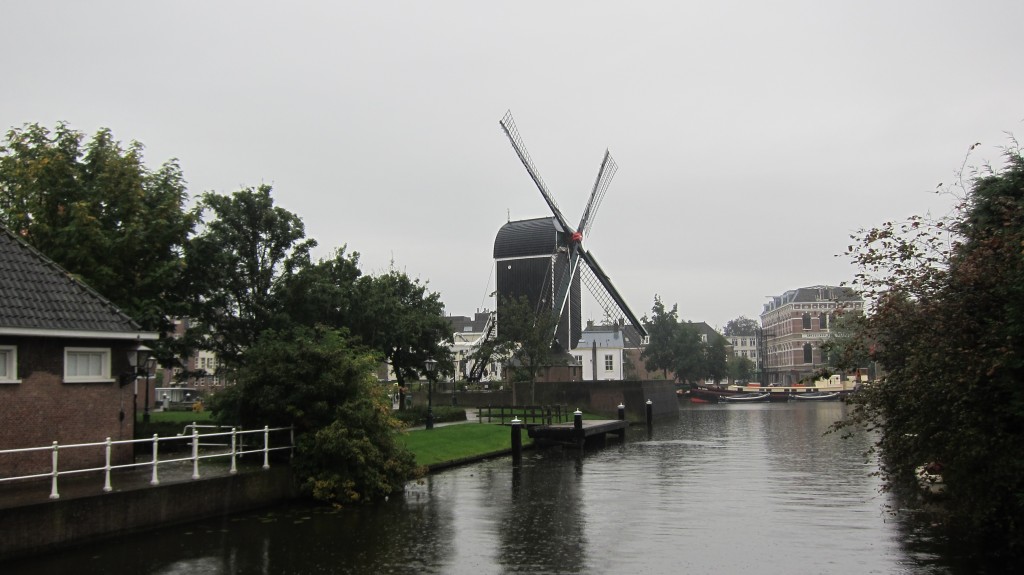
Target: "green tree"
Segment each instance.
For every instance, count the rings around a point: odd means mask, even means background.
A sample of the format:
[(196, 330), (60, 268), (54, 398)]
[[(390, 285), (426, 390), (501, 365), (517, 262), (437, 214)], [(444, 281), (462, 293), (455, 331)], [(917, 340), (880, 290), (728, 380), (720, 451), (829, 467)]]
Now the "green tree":
[(743, 381), (751, 379), (756, 366), (753, 361), (746, 357), (742, 357), (734, 355), (728, 358), (727, 365), (727, 371), (730, 379), (734, 381)]
[(728, 375), (728, 354), (726, 348), (726, 341), (724, 337), (716, 333), (711, 335), (705, 346), (705, 376), (715, 382), (725, 379)]
[(890, 223), (862, 232), (848, 252), (862, 268), (857, 284), (873, 301), (872, 310), (851, 338), (881, 364), (886, 374), (856, 396), (853, 416), (836, 427), (863, 425), (877, 428), (883, 469), (891, 486), (912, 477), (917, 465), (940, 463), (946, 492), (939, 521), (950, 529), (954, 541), (973, 543), (975, 552), (994, 545), (999, 552), (1024, 556), (1024, 458), (1019, 456), (1024, 433), (1024, 299), (1024, 159), (1016, 147), (1006, 152), (1006, 167), (1000, 172), (985, 172), (973, 179), (957, 212), (943, 221), (916, 216), (903, 223)]
[(199, 205), (203, 212), (209, 211), (214, 218), (205, 222), (203, 231), (189, 242), (186, 249), (187, 284), (184, 288), (191, 298), (190, 316), (196, 324), (190, 335), (190, 344), (211, 349), (229, 366), (237, 364), (241, 353), (254, 344), (262, 332), (273, 327), (287, 326), (290, 322), (281, 305), (281, 287), (296, 270), (310, 266), (309, 250), (316, 245), (315, 240), (305, 239), (304, 224), (297, 215), (274, 205), (270, 186), (262, 185), (257, 188), (245, 188), (229, 196), (204, 193)]
[(742, 316), (728, 321), (724, 329), (724, 335), (728, 337), (735, 336), (752, 336), (756, 334), (760, 326), (756, 320)]
[(308, 326), (323, 324), (338, 327), (352, 328), (358, 314), (360, 295), (357, 291), (357, 285), (362, 276), (358, 261), (358, 252), (346, 254), (346, 245), (334, 251), (332, 255), (308, 266), (300, 266), (283, 278), (278, 299), (280, 306), (291, 322)]
[(294, 465), (303, 492), (319, 500), (334, 503), (373, 502), (402, 491), (404, 483), (414, 472), (414, 458), (395, 441), (395, 434), (401, 424), (392, 417), (390, 404), (373, 374), (380, 356), (362, 346), (343, 331), (321, 326), (295, 326), (281, 331), (267, 330), (246, 350), (244, 363), (237, 373), (237, 383), (213, 396), (211, 407), (218, 420), (249, 426), (295, 426), (297, 448)]
[(725, 370), (725, 357), (724, 340), (718, 349), (713, 350), (708, 346), (715, 341), (705, 343), (702, 339), (699, 327), (691, 322), (679, 321), (676, 303), (668, 310), (656, 294), (651, 318), (644, 317), (644, 321), (650, 336), (650, 342), (640, 354), (648, 371), (662, 370), (666, 379), (671, 371), (676, 381), (694, 384), (699, 380), (719, 373), (724, 378)]
[(678, 324), (674, 349), (673, 366), (672, 370), (680, 382), (695, 385), (698, 380), (708, 377), (710, 371), (707, 356), (707, 345), (702, 340), (699, 327), (691, 322), (682, 322)]
[(502, 359), (513, 386), (513, 403), (520, 401), (517, 394), (519, 382), (527, 384), (529, 391), (529, 404), (534, 402), (534, 388), (536, 379), (542, 369), (553, 364), (556, 359), (553, 352), (555, 341), (554, 333), (558, 322), (557, 316), (544, 310), (537, 312), (525, 296), (515, 298), (501, 299), (498, 306), (497, 329), (493, 350), (494, 355)]
[(869, 368), (872, 361), (869, 342), (865, 341), (862, 337), (865, 333), (866, 318), (864, 314), (845, 310), (839, 310), (830, 326), (829, 338), (821, 345), (825, 358), (826, 365), (843, 371), (849, 372)]
[(26, 124), (23, 128), (10, 130), (0, 148), (0, 222), (124, 310), (147, 329), (167, 331), (169, 318), (181, 313), (180, 301), (167, 287), (176, 284), (182, 270), (182, 250), (198, 219), (198, 214), (185, 210), (187, 195), (184, 178), (176, 160), (170, 160), (152, 172), (143, 163), (143, 145), (133, 141), (125, 149), (107, 129), (100, 129), (87, 143), (83, 134), (60, 122), (52, 132), (37, 124)]
[(677, 304), (673, 304), (671, 308), (667, 310), (659, 295), (655, 295), (651, 318), (644, 317), (643, 322), (649, 334), (649, 343), (644, 349), (641, 356), (648, 371), (662, 371), (664, 379), (668, 379), (668, 371), (674, 367), (675, 348), (679, 322)]
[(410, 278), (406, 273), (391, 269), (386, 273), (376, 276), (362, 276), (355, 285), (355, 300), (359, 303), (352, 308), (351, 330), (364, 344), (380, 353), (391, 366), (401, 388), (410, 380), (418, 380), (421, 374), (425, 375), (424, 362), (431, 357), (439, 362), (438, 372), (450, 372), (452, 368), (449, 345), (452, 341), (450, 325), (444, 316), (444, 309), (439, 293), (429, 291), (427, 284)]

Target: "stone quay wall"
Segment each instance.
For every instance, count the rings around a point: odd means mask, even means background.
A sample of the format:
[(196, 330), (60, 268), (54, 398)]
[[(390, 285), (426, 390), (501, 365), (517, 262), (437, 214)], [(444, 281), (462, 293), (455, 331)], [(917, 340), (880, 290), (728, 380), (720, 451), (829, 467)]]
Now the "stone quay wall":
[(36, 554), (124, 534), (240, 512), (283, 502), (297, 497), (297, 489), (290, 466), (279, 467), (205, 479), (143, 487), (121, 491), (28, 504), (0, 509), (0, 561)]

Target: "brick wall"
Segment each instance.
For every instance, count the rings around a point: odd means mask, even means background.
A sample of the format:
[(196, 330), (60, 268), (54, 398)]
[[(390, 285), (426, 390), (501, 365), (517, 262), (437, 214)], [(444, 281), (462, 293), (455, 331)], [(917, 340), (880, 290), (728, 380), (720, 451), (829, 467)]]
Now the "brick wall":
[[(17, 345), (19, 384), (0, 384), (0, 449), (48, 446), (55, 440), (62, 444), (101, 442), (108, 436), (113, 440), (128, 440), (133, 438), (132, 404), (134, 387), (130, 384), (122, 388), (117, 382), (63, 383), (63, 360), (65, 347), (95, 347), (111, 349), (111, 374), (114, 379), (128, 368), (126, 351), (134, 342), (99, 340), (0, 337), (0, 344)], [(0, 477), (45, 472), (51, 470), (51, 451), (18, 455), (0, 455)], [(65, 449), (59, 453), (60, 468), (103, 466), (105, 459), (104, 447)], [(115, 463), (131, 462), (131, 448), (123, 445), (112, 454)], [(143, 407), (144, 388), (139, 387), (139, 409)]]

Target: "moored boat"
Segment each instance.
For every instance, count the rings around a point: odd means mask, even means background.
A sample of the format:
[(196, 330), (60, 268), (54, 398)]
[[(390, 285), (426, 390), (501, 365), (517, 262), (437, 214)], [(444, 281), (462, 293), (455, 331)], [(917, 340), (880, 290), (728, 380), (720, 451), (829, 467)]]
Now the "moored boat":
[(734, 403), (767, 402), (771, 400), (771, 392), (763, 392), (745, 393), (733, 395), (724, 395), (719, 397), (720, 402)]
[(811, 391), (810, 392), (798, 393), (794, 393), (790, 394), (790, 398), (794, 400), (807, 401), (824, 401), (837, 400), (841, 397), (839, 392)]
[(684, 393), (692, 403), (718, 403), (722, 397), (739, 395), (740, 392), (722, 390), (705, 388), (696, 388), (688, 390)]

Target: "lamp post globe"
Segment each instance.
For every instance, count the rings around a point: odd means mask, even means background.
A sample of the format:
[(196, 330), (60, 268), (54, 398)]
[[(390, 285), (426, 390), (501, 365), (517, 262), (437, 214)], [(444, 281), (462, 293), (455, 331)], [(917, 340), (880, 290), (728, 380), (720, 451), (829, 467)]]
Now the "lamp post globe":
[(434, 420), (432, 410), (432, 384), (437, 364), (437, 361), (431, 358), (424, 361), (424, 367), (428, 380), (428, 408), (426, 418), (426, 423), (425, 428), (428, 430), (433, 429)]

